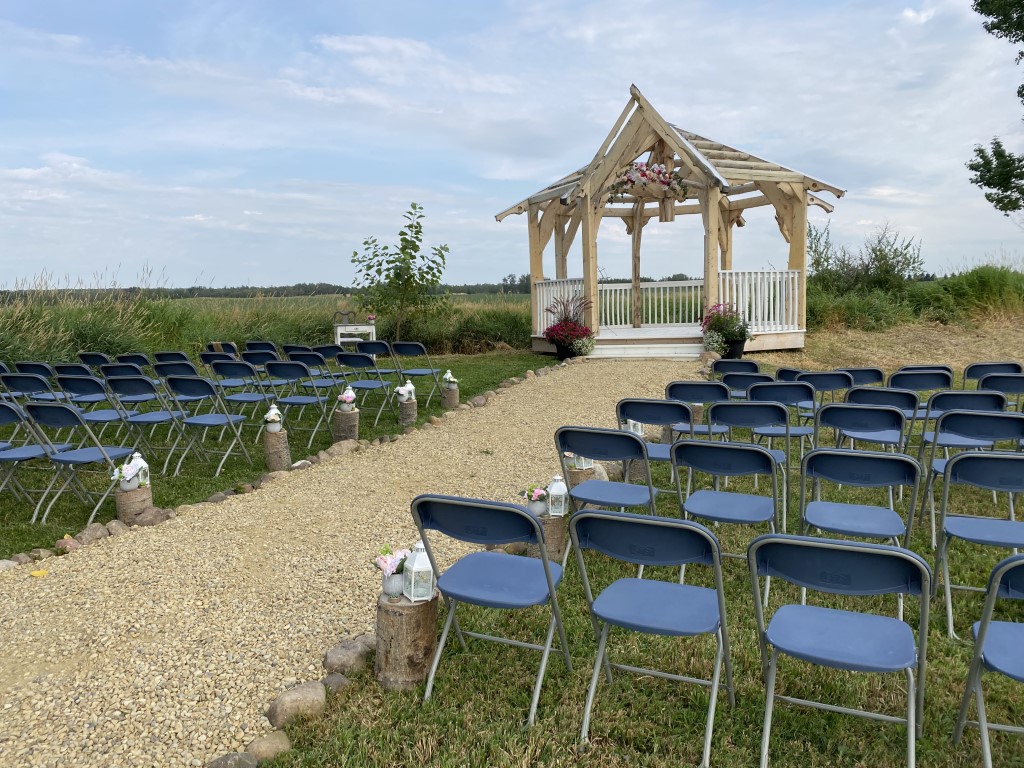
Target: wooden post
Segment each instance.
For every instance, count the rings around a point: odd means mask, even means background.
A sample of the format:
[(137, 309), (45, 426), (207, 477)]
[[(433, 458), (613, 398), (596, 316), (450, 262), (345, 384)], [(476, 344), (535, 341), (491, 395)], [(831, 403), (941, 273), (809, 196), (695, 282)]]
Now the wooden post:
[(442, 390), (442, 405), (445, 410), (452, 410), (457, 409), (460, 403), (460, 395), (458, 387), (452, 388), (445, 386)]
[(265, 460), (269, 472), (290, 470), (292, 464), (287, 429), (275, 432), (264, 431), (263, 439)]
[(632, 238), (632, 270), (631, 274), (632, 314), (632, 327), (640, 329), (642, 322), (640, 253), (641, 247), (642, 232), (646, 220), (643, 215), (644, 205), (643, 201), (638, 201), (634, 204), (633, 211)]
[(332, 441), (337, 442), (345, 440), (359, 440), (359, 409), (355, 408), (350, 411), (343, 411), (337, 408), (332, 415), (331, 423)]
[(718, 288), (719, 276), (719, 248), (718, 233), (720, 214), (719, 203), (721, 196), (721, 190), (716, 186), (710, 185), (701, 198), (705, 234), (704, 239), (704, 288), (703, 293), (705, 310), (719, 302), (719, 292)]
[(137, 517), (146, 509), (153, 506), (151, 485), (128, 491), (118, 489), (115, 493), (116, 518), (127, 525), (134, 525)]
[(414, 399), (399, 403), (398, 423), (403, 427), (415, 425), (417, 418), (417, 401)]
[(567, 278), (567, 229), (569, 221), (569, 217), (565, 215), (559, 215), (556, 220), (554, 234), (555, 276), (559, 280)]
[(798, 310), (797, 315), (800, 329), (806, 329), (806, 284), (807, 210), (806, 193), (802, 186), (793, 184), (789, 186), (794, 194), (795, 198), (792, 205), (792, 223), (790, 229), (790, 243), (788, 268), (792, 270), (799, 270), (798, 279)]
[(437, 594), (429, 601), (413, 603), (403, 596), (393, 603), (382, 593), (378, 599), (376, 619), (375, 677), (383, 688), (390, 691), (413, 689), (425, 680), (436, 648), (437, 636)]
[(545, 307), (538, 306), (538, 293), (536, 287), (536, 283), (544, 279), (543, 268), (543, 248), (541, 242), (539, 212), (539, 206), (535, 204), (530, 204), (527, 211), (530, 272), (531, 310), (534, 329), (543, 326), (544, 314)]
[(596, 238), (600, 218), (596, 216), (590, 196), (582, 196), (578, 202), (581, 218), (581, 224), (584, 297), (592, 302), (591, 306), (587, 309), (584, 315), (584, 322), (596, 335), (599, 330), (599, 302), (597, 278), (597, 251)]

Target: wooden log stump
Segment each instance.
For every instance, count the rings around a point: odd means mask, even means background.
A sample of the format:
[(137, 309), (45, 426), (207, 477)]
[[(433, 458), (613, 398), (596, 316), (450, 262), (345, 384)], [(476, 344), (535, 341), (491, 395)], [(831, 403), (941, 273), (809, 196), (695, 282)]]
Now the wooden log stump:
[[(545, 547), (549, 561), (560, 563), (567, 543), (567, 530), (569, 515), (559, 517), (544, 515), (539, 518), (544, 535)], [(539, 557), (539, 546), (531, 544), (527, 549), (527, 555), (531, 557)]]
[(118, 489), (115, 493), (116, 518), (127, 525), (135, 525), (136, 518), (146, 509), (153, 506), (152, 493), (152, 488), (148, 486), (128, 491)]
[(345, 440), (358, 440), (359, 424), (359, 409), (354, 409), (351, 411), (342, 411), (339, 409), (334, 411), (331, 422), (332, 441), (336, 443)]
[(285, 471), (290, 470), (292, 463), (287, 430), (282, 430), (278, 432), (264, 432), (263, 439), (265, 458), (268, 471)]
[[(596, 474), (594, 468), (586, 469), (567, 468), (567, 483), (569, 490), (588, 480), (596, 479)], [(570, 496), (570, 508), (572, 512), (578, 511), (584, 503), (574, 500)]]
[(445, 410), (453, 410), (459, 407), (460, 400), (460, 395), (458, 387), (452, 388), (446, 387), (442, 389), (442, 405)]
[(386, 691), (407, 690), (414, 688), (426, 679), (437, 644), (437, 592), (430, 601), (413, 603), (403, 596), (392, 602), (382, 593), (377, 602), (375, 672), (376, 679)]
[(403, 402), (399, 402), (398, 424), (402, 426), (414, 426), (417, 419), (417, 412), (418, 408), (417, 401), (414, 399)]

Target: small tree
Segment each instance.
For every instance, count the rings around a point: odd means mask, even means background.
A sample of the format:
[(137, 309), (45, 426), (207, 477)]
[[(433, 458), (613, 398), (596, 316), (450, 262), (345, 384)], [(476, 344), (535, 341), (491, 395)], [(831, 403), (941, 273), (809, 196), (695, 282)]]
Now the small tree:
[(399, 232), (400, 245), (394, 247), (380, 244), (373, 236), (364, 240), (362, 253), (353, 251), (352, 261), (356, 268), (356, 287), (361, 291), (356, 298), (361, 309), (387, 315), (394, 321), (395, 339), (401, 339), (402, 327), (414, 312), (434, 310), (445, 303), (445, 297), (431, 293), (440, 285), (449, 249), (447, 245), (433, 246), (428, 253), (421, 253), (423, 234), (423, 207), (413, 202), (404, 216), (408, 224)]

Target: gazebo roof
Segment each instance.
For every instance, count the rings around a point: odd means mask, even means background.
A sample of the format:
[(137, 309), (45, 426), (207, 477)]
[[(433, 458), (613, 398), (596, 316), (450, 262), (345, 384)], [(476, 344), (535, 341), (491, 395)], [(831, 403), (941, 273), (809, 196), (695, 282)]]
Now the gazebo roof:
[(564, 210), (573, 207), (577, 198), (588, 195), (602, 204), (607, 201), (606, 189), (623, 168), (645, 153), (650, 152), (652, 162), (672, 163), (675, 169), (686, 178), (687, 185), (696, 189), (714, 186), (720, 190), (730, 209), (737, 210), (778, 203), (782, 195), (792, 191), (791, 185), (802, 187), (806, 194), (807, 203), (817, 205), (830, 212), (833, 207), (811, 193), (825, 191), (838, 198), (844, 196), (844, 190), (801, 172), (668, 123), (650, 104), (636, 87), (632, 85), (630, 100), (613, 129), (590, 164), (560, 179), (498, 214), (498, 222), (510, 214), (524, 213), (532, 204), (545, 209), (551, 201), (558, 200)]

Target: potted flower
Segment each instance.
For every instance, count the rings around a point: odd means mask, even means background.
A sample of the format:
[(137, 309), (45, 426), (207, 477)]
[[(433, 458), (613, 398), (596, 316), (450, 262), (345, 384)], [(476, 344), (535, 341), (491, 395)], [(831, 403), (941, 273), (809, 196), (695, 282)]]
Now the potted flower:
[(546, 500), (547, 494), (547, 490), (545, 486), (540, 484), (532, 484), (521, 494), (526, 500), (527, 509), (535, 515), (539, 516), (547, 513), (547, 504)]
[[(719, 303), (707, 309), (701, 322), (701, 326), (705, 339), (705, 345), (716, 344), (725, 348), (722, 357), (729, 359), (737, 359), (742, 357), (745, 342), (752, 337), (749, 326), (734, 305), (726, 303)], [(713, 335), (708, 339), (709, 332), (717, 334), (721, 337), (721, 342)]]
[(342, 394), (338, 395), (337, 398), (340, 410), (344, 412), (349, 412), (355, 410), (354, 402), (356, 398), (356, 394), (351, 386), (346, 386), (346, 387)]
[(453, 390), (458, 388), (458, 379), (452, 375), (451, 369), (445, 371), (445, 373), (442, 378), (445, 388)]
[(635, 197), (676, 198), (686, 198), (686, 183), (678, 171), (669, 171), (665, 164), (648, 164), (642, 161), (632, 163), (624, 169), (610, 185), (608, 190), (613, 198), (619, 198), (624, 194), (629, 194)]
[(366, 317), (367, 323), (371, 324), (375, 324), (376, 316), (375, 314), (368, 314)]
[(592, 305), (591, 301), (580, 296), (560, 297), (546, 308), (546, 312), (553, 315), (555, 322), (547, 327), (544, 332), (544, 337), (555, 346), (558, 360), (591, 354), (594, 347), (594, 332), (583, 321), (583, 313)]
[(132, 454), (128, 461), (113, 470), (111, 480), (118, 482), (121, 491), (128, 491), (150, 486), (150, 479), (149, 466), (140, 453), (136, 452)]
[(264, 424), (267, 432), (277, 432), (281, 431), (283, 423), (283, 415), (276, 405), (276, 403), (272, 403), (268, 411), (263, 418)]
[(382, 572), (382, 590), (391, 602), (397, 601), (401, 596), (403, 589), (403, 573), (406, 560), (411, 553), (410, 549), (404, 549), (392, 550), (390, 546), (385, 545), (378, 552), (373, 561), (374, 565)]

